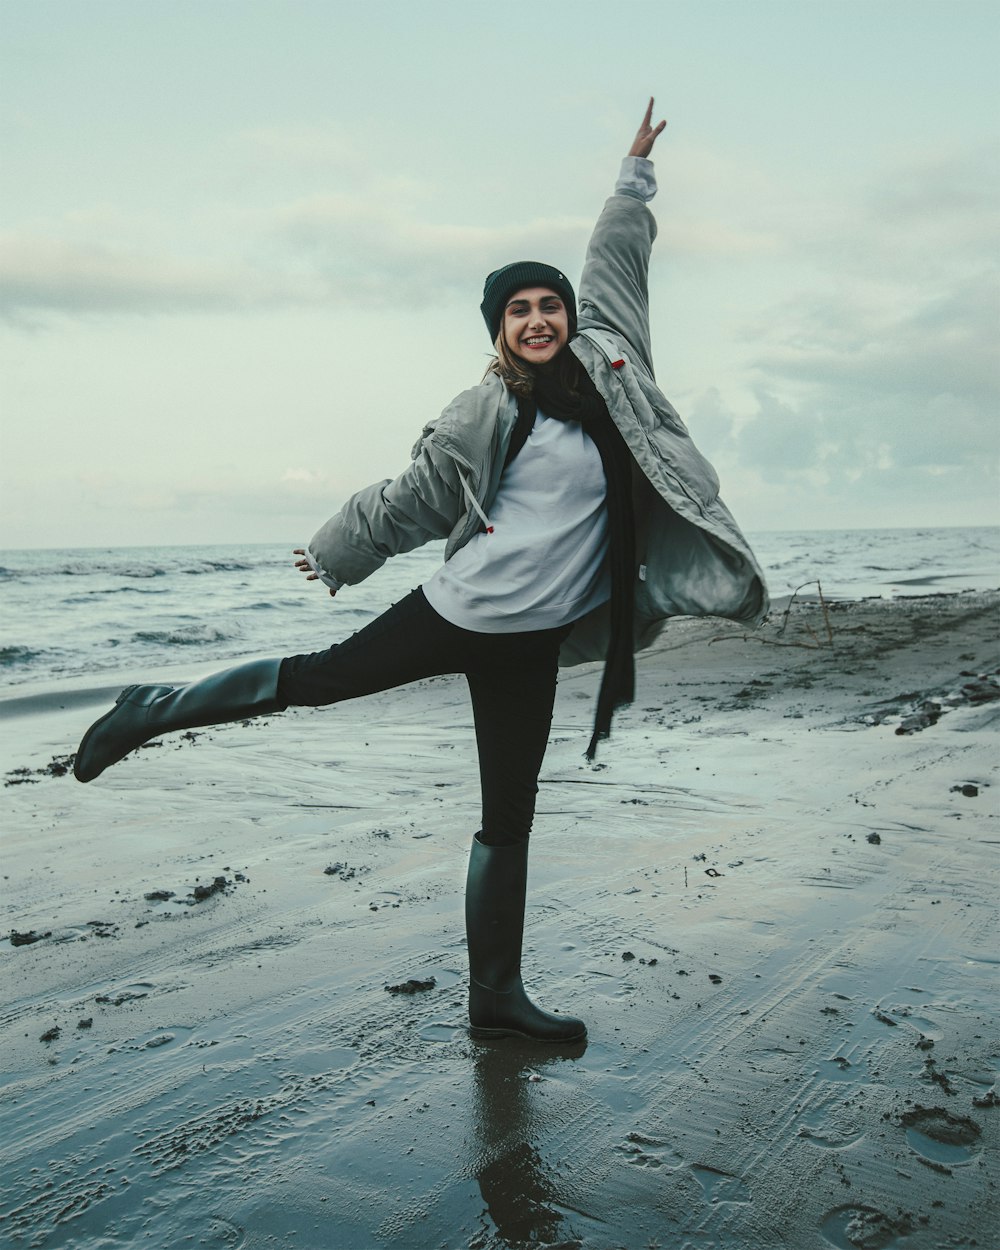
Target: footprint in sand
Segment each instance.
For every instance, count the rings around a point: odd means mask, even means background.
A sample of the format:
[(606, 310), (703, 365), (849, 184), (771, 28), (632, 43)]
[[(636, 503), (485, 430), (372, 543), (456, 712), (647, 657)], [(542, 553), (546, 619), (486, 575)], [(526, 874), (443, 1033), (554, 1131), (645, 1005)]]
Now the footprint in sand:
[(824, 1079), (834, 1081), (849, 1081), (858, 1079), (859, 1075), (863, 1070), (856, 1066), (843, 1055), (836, 1055), (829, 1059), (821, 1060), (819, 1064), (819, 1071)]
[(843, 1206), (834, 1209), (825, 1216), (820, 1225), (820, 1231), (825, 1241), (839, 1250), (889, 1250), (902, 1244), (901, 1239), (906, 1237), (913, 1227), (913, 1222), (907, 1215), (894, 1220), (884, 1213), (874, 1208), (862, 1206)]
[(110, 1006), (119, 1007), (148, 997), (156, 988), (153, 983), (143, 982), (137, 982), (118, 990), (96, 995), (94, 1001), (103, 1006)]
[(203, 1230), (200, 1245), (224, 1248), (226, 1250), (237, 1250), (245, 1244), (246, 1234), (244, 1229), (219, 1215), (210, 1215), (207, 1221), (207, 1225)]
[(644, 1168), (657, 1169), (664, 1167), (675, 1169), (683, 1165), (685, 1161), (669, 1142), (636, 1132), (630, 1132), (627, 1136), (626, 1142), (616, 1147), (618, 1151), (626, 1156), (626, 1161), (631, 1165)]
[(418, 1030), (418, 1035), (422, 1040), (436, 1042), (444, 1042), (449, 1043), (453, 1041), (464, 1032), (463, 1026), (434, 1021), (423, 1026)]
[(978, 1156), (981, 1131), (977, 1123), (970, 1118), (954, 1115), (943, 1108), (918, 1107), (902, 1115), (900, 1123), (905, 1130), (907, 1141), (911, 1149), (923, 1160), (939, 1166), (952, 1167), (969, 1163)]
[(828, 1110), (823, 1109), (803, 1115), (797, 1135), (813, 1146), (833, 1150), (840, 1150), (855, 1144), (863, 1137), (864, 1133), (852, 1127), (842, 1127), (829, 1118)]

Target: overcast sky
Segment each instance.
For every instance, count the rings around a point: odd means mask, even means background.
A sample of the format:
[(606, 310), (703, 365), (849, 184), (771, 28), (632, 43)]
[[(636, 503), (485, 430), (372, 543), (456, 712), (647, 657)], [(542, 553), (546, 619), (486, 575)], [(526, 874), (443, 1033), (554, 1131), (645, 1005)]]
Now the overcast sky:
[(746, 530), (996, 523), (999, 12), (994, 0), (546, 0), (545, 5), (397, 0), (0, 0), (0, 112), (3, 128), (0, 332), (3, 546), (64, 546), (305, 540), (353, 489), (403, 470), (420, 427), (483, 373), (489, 346), (478, 308), (485, 273), (515, 258), (545, 259), (578, 278), (589, 229), (610, 189), (650, 93), (670, 125), (656, 147), (658, 237), (650, 279), (657, 378), (721, 473), (724, 496)]

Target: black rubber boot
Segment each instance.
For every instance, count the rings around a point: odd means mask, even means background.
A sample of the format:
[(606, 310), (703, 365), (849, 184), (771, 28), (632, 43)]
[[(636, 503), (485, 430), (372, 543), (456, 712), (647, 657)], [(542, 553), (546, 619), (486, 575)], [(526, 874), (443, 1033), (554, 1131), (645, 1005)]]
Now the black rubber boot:
[(520, 970), (526, 893), (528, 842), (496, 847), (483, 844), (477, 835), (473, 842), (468, 869), (466, 896), (466, 922), (470, 975), (470, 1036), (481, 1039), (514, 1036), (552, 1043), (565, 1043), (586, 1037), (586, 1025), (578, 1018), (545, 1012), (530, 1001), (522, 985)]
[(166, 732), (222, 723), (282, 710), (285, 706), (277, 701), (277, 689), (281, 660), (267, 659), (242, 664), (183, 686), (135, 685), (123, 690), (114, 707), (92, 725), (82, 739), (74, 760), (74, 774), (79, 782), (90, 782), (138, 746)]

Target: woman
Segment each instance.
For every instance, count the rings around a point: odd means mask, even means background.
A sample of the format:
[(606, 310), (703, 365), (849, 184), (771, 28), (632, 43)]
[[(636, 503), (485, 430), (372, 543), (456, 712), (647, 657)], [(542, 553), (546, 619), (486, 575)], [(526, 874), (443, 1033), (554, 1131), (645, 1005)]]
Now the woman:
[(336, 591), (370, 576), (390, 556), (445, 537), (445, 564), (427, 582), (348, 640), (319, 653), (247, 663), (183, 687), (131, 686), (84, 737), (74, 763), (77, 779), (88, 782), (135, 747), (166, 731), (234, 720), (298, 705), (324, 706), (441, 673), (465, 673), (472, 697), (482, 784), (482, 828), (473, 838), (466, 893), (471, 1033), (478, 1037), (517, 1036), (562, 1043), (586, 1036), (582, 1020), (541, 1010), (525, 995), (520, 974), (528, 848), (538, 777), (549, 733), (558, 665), (605, 660), (588, 758), (610, 728), (612, 711), (633, 696), (633, 651), (650, 643), (669, 616), (715, 614), (755, 623), (768, 606), (762, 575), (742, 535), (718, 496), (718, 479), (653, 381), (646, 282), (655, 224), (646, 204), (656, 190), (649, 154), (665, 123), (652, 126), (652, 99), (589, 245), (577, 304), (572, 286), (559, 270), (538, 262), (515, 262), (487, 276), (481, 310), (498, 354), (481, 384), (459, 395), (420, 439), (405, 473), (356, 493), (297, 555), (300, 572)]

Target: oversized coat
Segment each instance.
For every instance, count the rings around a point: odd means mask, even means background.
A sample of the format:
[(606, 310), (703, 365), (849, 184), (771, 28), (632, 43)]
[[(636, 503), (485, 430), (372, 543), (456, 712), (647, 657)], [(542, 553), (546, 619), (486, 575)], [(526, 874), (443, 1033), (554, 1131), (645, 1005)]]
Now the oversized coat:
[[(578, 330), (569, 345), (592, 377), (633, 456), (633, 496), (636, 524), (635, 649), (649, 645), (672, 615), (720, 616), (757, 625), (768, 609), (764, 577), (744, 536), (719, 496), (719, 480), (713, 468), (695, 446), (682, 420), (655, 384), (649, 331), (647, 272), (657, 224), (645, 203), (635, 195), (620, 191), (607, 201), (591, 238), (578, 291)], [(495, 497), (517, 413), (516, 396), (492, 374), (484, 382), (459, 394), (435, 421), (425, 427), (404, 473), (360, 490), (313, 536), (308, 549), (319, 567), (343, 584), (364, 581), (390, 557), (436, 539), (446, 539), (446, 561), (481, 529)], [(609, 635), (609, 605), (605, 603), (576, 622), (561, 650), (561, 665), (604, 659)]]

